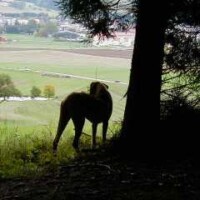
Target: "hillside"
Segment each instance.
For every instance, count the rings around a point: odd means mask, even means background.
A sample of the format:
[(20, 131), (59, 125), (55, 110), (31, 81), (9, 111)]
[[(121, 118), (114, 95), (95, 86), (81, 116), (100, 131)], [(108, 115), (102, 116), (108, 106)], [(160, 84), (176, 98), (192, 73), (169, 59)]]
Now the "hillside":
[(0, 0), (0, 13), (11, 14), (29, 13), (33, 13), (37, 14), (42, 13), (47, 14), (51, 16), (54, 15), (54, 16), (58, 14), (58, 11), (56, 11), (56, 8), (54, 4), (53, 0), (42, 1), (34, 0), (13, 0)]
[(19, 0), (22, 2), (28, 2), (36, 5), (37, 6), (49, 9), (57, 10), (57, 8), (56, 4), (54, 0), (44, 0), (46, 1), (42, 0)]

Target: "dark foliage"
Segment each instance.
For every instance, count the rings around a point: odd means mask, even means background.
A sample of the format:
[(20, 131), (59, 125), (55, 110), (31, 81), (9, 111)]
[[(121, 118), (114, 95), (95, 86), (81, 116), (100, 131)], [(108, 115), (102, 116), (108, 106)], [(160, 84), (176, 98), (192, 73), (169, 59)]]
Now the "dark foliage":
[(188, 160), (176, 162), (168, 161), (156, 164), (156, 163), (151, 164), (146, 162), (127, 161), (123, 158), (103, 153), (93, 153), (81, 156), (76, 160), (66, 165), (62, 165), (55, 170), (50, 171), (41, 177), (37, 177), (33, 179), (26, 179), (28, 178), (1, 180), (0, 183), (0, 199), (14, 200), (23, 199), (40, 200), (38, 199), (71, 200), (132, 200), (150, 200), (154, 199), (165, 200), (198, 200), (200, 195), (199, 188), (200, 180), (199, 165), (195, 165), (192, 161)]
[[(163, 70), (164, 75), (171, 72), (176, 73), (175, 79), (187, 79), (187, 81), (174, 85), (174, 87), (167, 91), (170, 97), (175, 95), (171, 93), (178, 90), (180, 95), (186, 99), (191, 97), (198, 105), (199, 101), (199, 95), (197, 95), (200, 85), (200, 19), (200, 2), (197, 0), (188, 1), (190, 0), (186, 0), (182, 1), (171, 1), (170, 10), (170, 16), (168, 22), (168, 26), (166, 30), (166, 50), (164, 59), (165, 63)], [(175, 81), (171, 78), (162, 83), (169, 83)], [(191, 101), (191, 106), (194, 105)], [(179, 95), (176, 97), (179, 98)]]
[[(161, 104), (161, 112), (162, 120), (169, 122), (169, 123), (175, 121), (180, 121), (188, 123), (188, 124), (192, 122), (193, 124), (198, 123), (199, 120), (200, 122), (200, 108), (193, 103), (195, 102), (190, 101), (189, 102), (185, 96), (179, 96), (179, 94), (174, 94), (171, 98), (171, 99), (164, 101)], [(184, 126), (184, 124), (181, 125)]]

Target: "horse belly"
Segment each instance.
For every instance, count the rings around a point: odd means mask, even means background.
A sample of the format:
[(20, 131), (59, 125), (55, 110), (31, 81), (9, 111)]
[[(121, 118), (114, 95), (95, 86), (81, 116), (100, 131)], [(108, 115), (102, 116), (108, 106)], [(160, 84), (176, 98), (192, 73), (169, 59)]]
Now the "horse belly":
[(108, 118), (107, 112), (106, 112), (103, 110), (97, 110), (94, 112), (88, 112), (87, 110), (86, 115), (86, 117), (90, 122), (95, 123), (100, 123), (104, 121), (107, 121), (109, 117)]

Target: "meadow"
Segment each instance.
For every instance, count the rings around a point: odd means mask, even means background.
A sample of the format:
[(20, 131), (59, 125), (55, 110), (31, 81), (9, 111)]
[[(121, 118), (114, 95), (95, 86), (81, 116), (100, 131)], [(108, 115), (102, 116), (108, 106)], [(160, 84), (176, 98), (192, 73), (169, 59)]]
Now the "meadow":
[[(75, 155), (70, 143), (73, 135), (73, 127), (71, 121), (62, 138), (56, 160), (51, 153), (51, 145), (56, 130), (59, 114), (59, 108), (61, 100), (73, 91), (87, 91), (91, 81), (86, 78), (97, 79), (104, 79), (109, 86), (109, 89), (113, 98), (114, 106), (107, 137), (111, 137), (115, 131), (116, 125), (123, 117), (125, 98), (122, 97), (126, 93), (127, 85), (122, 83), (128, 83), (130, 64), (130, 59), (96, 56), (86, 55), (69, 52), (66, 49), (81, 48), (90, 48), (78, 43), (60, 43), (60, 48), (58, 43), (50, 39), (37, 39), (32, 36), (22, 36), (8, 35), (7, 38), (13, 38), (7, 44), (0, 44), (0, 55), (1, 59), (0, 66), (0, 73), (8, 74), (12, 79), (16, 87), (21, 91), (23, 96), (30, 96), (30, 91), (33, 86), (38, 86), (42, 91), (45, 85), (50, 84), (55, 87), (56, 93), (54, 98), (44, 101), (4, 102), (0, 104), (0, 177), (19, 176), (37, 173), (48, 163), (59, 163), (68, 160)], [(90, 125), (87, 121), (83, 131), (89, 135), (81, 137), (82, 146), (90, 147), (91, 133)], [(70, 77), (66, 78), (50, 76), (44, 76), (45, 73), (56, 73), (80, 76), (79, 78)], [(98, 135), (100, 137), (101, 128), (99, 126)], [(44, 49), (37, 49), (42, 46)]]

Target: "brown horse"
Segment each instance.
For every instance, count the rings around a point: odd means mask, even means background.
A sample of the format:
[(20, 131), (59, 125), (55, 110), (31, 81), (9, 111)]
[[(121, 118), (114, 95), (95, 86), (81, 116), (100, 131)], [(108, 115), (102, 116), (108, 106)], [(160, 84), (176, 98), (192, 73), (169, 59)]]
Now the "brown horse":
[(96, 144), (96, 137), (97, 127), (99, 123), (103, 123), (103, 129), (102, 133), (103, 137), (103, 142), (107, 141), (106, 140), (106, 135), (108, 126), (108, 122), (112, 113), (112, 106), (113, 108), (112, 98), (108, 90), (108, 86), (106, 84), (99, 82), (92, 82), (90, 85), (90, 92), (89, 94), (82, 92), (74, 92), (72, 93), (62, 101), (60, 109), (60, 116), (56, 136), (53, 142), (53, 151), (56, 152), (58, 143), (61, 136), (64, 130), (70, 119), (72, 119), (75, 129), (75, 136), (73, 142), (73, 146), (77, 151), (79, 148), (79, 139), (82, 133), (82, 131), (84, 124), (86, 118), (92, 123), (92, 148), (95, 148)]

